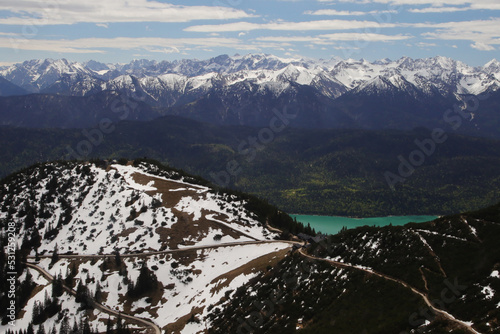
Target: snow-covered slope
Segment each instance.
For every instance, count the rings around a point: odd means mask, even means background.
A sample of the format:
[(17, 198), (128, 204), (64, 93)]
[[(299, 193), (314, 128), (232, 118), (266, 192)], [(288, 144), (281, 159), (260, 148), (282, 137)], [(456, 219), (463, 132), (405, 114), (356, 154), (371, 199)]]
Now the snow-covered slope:
[[(19, 226), (19, 239), (31, 234), (35, 225), (41, 238), (41, 244), (38, 250), (40, 255), (51, 253), (57, 245), (59, 253), (92, 254), (109, 254), (117, 250), (122, 253), (171, 250), (189, 246), (214, 245), (226, 242), (242, 242), (256, 240), (271, 240), (276, 236), (262, 227), (253, 214), (244, 209), (244, 203), (236, 198), (214, 192), (210, 188), (189, 183), (171, 176), (157, 176), (148, 172), (151, 166), (143, 165), (139, 166), (112, 164), (105, 169), (92, 164), (83, 166), (78, 164), (64, 168), (49, 165), (32, 170), (28, 178), (16, 184), (14, 189), (9, 188), (8, 197), (3, 198), (4, 207), (11, 203), (20, 209), (13, 215), (4, 210), (0, 213), (0, 219), (9, 219)], [(25, 219), (35, 211), (35, 221)], [(29, 184), (35, 179), (39, 180), (35, 187)], [(221, 240), (213, 241), (215, 235), (221, 235)], [(6, 188), (2, 194), (7, 194)]]
[(272, 55), (256, 54), (231, 56), (223, 55), (206, 60), (193, 60), (187, 59), (170, 62), (166, 61), (135, 60), (128, 64), (104, 64), (93, 61), (82, 63), (71, 63), (66, 60), (35, 60), (13, 65), (0, 71), (0, 75), (11, 82), (31, 92), (47, 91), (53, 92), (61, 85), (61, 81), (72, 82), (77, 88), (67, 89), (61, 93), (76, 95), (92, 94), (96, 84), (102, 81), (100, 90), (127, 89), (134, 92), (138, 86), (163, 106), (170, 106), (176, 103), (177, 98), (161, 99), (166, 90), (172, 96), (174, 91), (179, 95), (204, 87), (200, 94), (213, 87), (214, 83), (230, 87), (238, 82), (249, 81), (261, 85), (292, 82), (303, 85), (313, 86), (330, 98), (336, 98), (346, 92), (360, 87), (378, 77), (390, 78), (396, 73), (423, 92), (439, 91), (441, 95), (456, 94), (479, 94), (489, 89), (496, 90), (500, 84), (500, 63), (494, 59), (483, 66), (473, 67), (452, 59), (438, 56), (433, 58), (413, 59), (406, 57), (393, 61), (387, 59), (371, 62), (363, 59), (359, 60), (333, 58), (329, 60), (295, 59), (280, 58)]
[[(286, 256), (292, 244), (276, 240), (279, 235), (262, 224), (262, 219), (248, 209), (246, 200), (231, 194), (216, 191), (196, 179), (158, 165), (142, 162), (124, 164), (101, 162), (97, 163), (53, 163), (36, 166), (10, 177), (0, 187), (0, 225), (5, 233), (9, 223), (15, 225), (16, 244), (27, 252), (28, 262), (36, 261), (40, 269), (26, 268), (17, 279), (23, 283), (30, 274), (34, 287), (27, 302), (21, 305), (16, 330), (25, 329), (31, 324), (37, 331), (42, 324), (47, 331), (55, 328), (58, 333), (67, 324), (79, 323), (82, 319), (94, 329), (105, 332), (108, 317), (116, 325), (118, 312), (129, 316), (130, 328), (142, 333), (149, 327), (133, 319), (138, 318), (146, 319), (163, 330), (191, 333), (207, 328), (208, 324), (202, 320), (208, 312), (208, 307), (231, 293), (267, 267)], [(55, 278), (64, 279), (64, 284), (77, 290), (76, 298), (66, 291), (57, 296), (55, 303), (60, 307), (59, 316), (49, 316), (41, 322), (33, 320), (48, 312), (54, 286), (47, 277), (41, 274), (43, 269)], [(93, 296), (107, 311), (94, 307), (90, 313), (82, 312), (82, 290), (85, 296)], [(133, 287), (141, 282), (141, 273), (147, 269), (157, 282), (134, 294)], [(195, 316), (201, 320), (187, 324)], [(1, 326), (0, 330), (6, 330), (9, 326)]]

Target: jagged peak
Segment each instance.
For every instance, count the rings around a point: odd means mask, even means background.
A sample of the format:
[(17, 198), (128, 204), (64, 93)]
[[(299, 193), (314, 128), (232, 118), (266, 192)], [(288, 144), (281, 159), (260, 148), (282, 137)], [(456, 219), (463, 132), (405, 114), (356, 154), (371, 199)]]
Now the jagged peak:
[(380, 59), (373, 62), (373, 64), (380, 65), (385, 65), (389, 64), (393, 62), (391, 59), (387, 58), (382, 58), (384, 59)]
[(497, 70), (500, 69), (500, 63), (498, 60), (494, 58), (488, 62), (482, 67), (485, 69), (493, 69)]

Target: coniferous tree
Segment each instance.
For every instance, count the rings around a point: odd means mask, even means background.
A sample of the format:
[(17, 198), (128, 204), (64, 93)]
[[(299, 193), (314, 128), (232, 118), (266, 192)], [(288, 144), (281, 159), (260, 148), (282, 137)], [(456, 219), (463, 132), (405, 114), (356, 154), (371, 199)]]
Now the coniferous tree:
[(78, 334), (80, 333), (80, 329), (78, 324), (75, 318), (74, 322), (73, 327), (71, 331), (71, 334)]
[(38, 249), (41, 245), (41, 237), (39, 233), (37, 228), (34, 228), (31, 234), (31, 241), (33, 249), (35, 249), (36, 253), (38, 254), (37, 248)]
[(53, 251), (51, 259), (51, 263), (50, 264), (51, 266), (56, 263), (59, 259), (58, 248), (57, 244), (56, 244)]
[(97, 282), (96, 287), (95, 293), (94, 296), (94, 300), (98, 303), (100, 303), (102, 300), (102, 292), (101, 287), (99, 282)]
[(70, 334), (70, 327), (69, 322), (67, 317), (64, 317), (61, 323), (60, 327), (59, 334)]
[(81, 318), (80, 319), (80, 328), (81, 334), (92, 334), (92, 330), (90, 327), (88, 319), (84, 319), (83, 317)]
[(49, 296), (47, 291), (45, 291), (44, 296), (44, 301), (42, 305), (44, 309), (48, 307), (50, 305), (51, 301), (50, 297)]
[(35, 301), (34, 305), (33, 303), (32, 316), (32, 321), (34, 324), (38, 324), (41, 323), (42, 309), (42, 307), (39, 301)]
[(92, 302), (88, 289), (83, 283), (84, 282), (80, 281), (76, 291), (76, 302), (78, 302), (82, 304), (82, 308), (85, 309), (91, 309), (92, 307)]
[(24, 225), (25, 229), (28, 229), (34, 226), (35, 226), (35, 219), (34, 210), (29, 205), (29, 201), (28, 204), (27, 213), (24, 219)]
[(59, 273), (52, 282), (52, 297), (57, 298), (55, 297), (60, 297), (63, 293), (64, 292), (63, 281), (61, 276)]
[(143, 262), (140, 272), (139, 276), (135, 285), (133, 284), (129, 284), (129, 288), (128, 293), (131, 297), (136, 297), (141, 296), (147, 293), (156, 289), (158, 285), (158, 280), (155, 274), (148, 268), (146, 263)]
[(110, 318), (108, 316), (108, 320), (106, 326), (106, 334), (112, 334), (113, 332), (113, 325)]
[(122, 263), (121, 258), (121, 257), (118, 250), (115, 250), (115, 265), (119, 268), (120, 268)]
[(119, 334), (121, 332), (123, 328), (123, 324), (122, 320), (121, 313), (119, 313), (117, 319), (116, 329)]
[(70, 268), (68, 268), (67, 275), (64, 281), (65, 285), (71, 288), (73, 287), (73, 280), (77, 273), (77, 271), (75, 263), (73, 261)]
[(46, 334), (45, 329), (43, 324), (39, 324), (41, 325), (39, 326), (37, 331), (36, 334)]

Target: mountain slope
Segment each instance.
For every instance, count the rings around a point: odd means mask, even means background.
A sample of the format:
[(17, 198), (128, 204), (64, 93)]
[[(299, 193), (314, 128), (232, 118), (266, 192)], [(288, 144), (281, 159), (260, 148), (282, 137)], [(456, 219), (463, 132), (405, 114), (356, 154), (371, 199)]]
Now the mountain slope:
[(2, 77), (0, 77), (0, 96), (7, 96), (22, 95), (26, 95), (28, 92), (20, 87), (13, 84), (7, 80)]
[[(29, 325), (62, 332), (66, 322), (72, 324), (82, 321), (95, 330), (105, 331), (109, 316), (114, 326), (119, 326), (119, 315), (102, 311), (107, 308), (127, 315), (126, 321), (133, 331), (142, 332), (152, 328), (133, 319), (148, 319), (167, 332), (174, 328), (180, 332), (186, 325), (191, 316), (200, 316), (208, 312), (206, 308), (271, 264), (284, 257), (292, 245), (284, 241), (275, 240), (279, 235), (263, 226), (265, 222), (280, 224), (282, 217), (264, 215), (269, 206), (256, 200), (216, 191), (205, 185), (204, 181), (158, 165), (137, 161), (133, 164), (106, 163), (102, 161), (88, 164), (65, 162), (38, 165), (4, 179), (0, 188), (0, 222), (3, 233), (12, 225), (25, 260), (39, 264), (24, 268), (19, 260), (18, 279), (30, 298), (19, 302), (16, 314), (18, 320), (16, 330), (26, 329)], [(9, 328), (7, 314), (2, 312), (2, 330)], [(75, 297), (66, 290), (57, 290), (59, 284), (75, 290)], [(7, 290), (2, 290), (2, 306), (8, 303)], [(47, 273), (56, 278), (52, 281), (43, 273)], [(6, 264), (2, 253), (2, 267)], [(95, 308), (95, 302), (104, 306)], [(206, 325), (198, 322), (200, 329)], [(287, 221), (294, 222), (288, 217), (283, 217)]]
[(224, 55), (206, 60), (193, 60), (187, 59), (170, 62), (166, 61), (159, 62), (144, 60), (135, 60), (128, 64), (104, 64), (91, 61), (85, 63), (69, 62), (65, 59), (57, 60), (35, 60), (13, 65), (4, 70), (0, 74), (13, 83), (31, 92), (38, 92), (49, 87), (65, 76), (81, 76), (81, 78), (94, 78), (105, 81), (113, 80), (120, 76), (132, 76), (138, 78), (157, 77), (167, 74), (175, 74), (191, 78), (207, 76), (216, 73), (228, 78), (229, 83), (237, 76), (244, 79), (257, 78), (261, 82), (286, 82), (291, 81), (299, 84), (312, 85), (318, 87), (337, 86), (328, 97), (335, 97), (378, 77), (392, 77), (396, 72), (424, 92), (433, 87), (444, 95), (457, 94), (479, 94), (491, 87), (498, 86), (499, 74), (498, 62), (494, 59), (481, 67), (472, 67), (449, 58), (439, 57), (420, 59), (413, 59), (405, 57), (395, 61), (385, 60), (371, 63), (365, 60), (342, 59), (334, 58), (330, 60), (296, 59), (284, 59), (271, 55), (251, 54), (243, 56), (231, 56)]
[[(0, 279), (17, 279), (15, 320), (9, 319), (9, 284), (2, 285), (0, 302), (3, 312), (1, 329), (7, 333), (48, 331), (58, 333), (81, 330), (87, 333), (114, 331), (121, 333), (231, 333), (248, 332), (271, 333), (395, 333), (417, 331), (424, 333), (496, 333), (498, 329), (500, 297), (500, 250), (497, 240), (500, 233), (500, 204), (479, 211), (443, 217), (431, 222), (394, 227), (363, 227), (316, 239), (317, 243), (305, 244), (288, 233), (292, 230), (312, 232), (294, 224), (289, 217), (255, 198), (213, 190), (201, 179), (146, 161), (124, 162), (95, 161), (91, 163), (61, 162), (37, 165), (5, 178), (0, 185), (0, 226), (2, 230), (0, 261)], [(15, 262), (7, 262), (13, 240), (20, 245)], [(287, 229), (279, 233), (267, 223)], [(292, 241), (271, 239), (290, 236)], [(15, 322), (15, 332), (11, 331), (9, 321)]]
[[(495, 111), (486, 100), (494, 99), (494, 103), (498, 103), (498, 94), (493, 94), (500, 86), (500, 68), (495, 59), (481, 67), (472, 67), (449, 58), (439, 57), (420, 59), (401, 58), (395, 61), (385, 60), (374, 62), (363, 60), (340, 60), (283, 59), (270, 55), (252, 55), (230, 57), (225, 55), (206, 60), (184, 60), (172, 62), (137, 60), (128, 64), (72, 63), (65, 60), (34, 60), (14, 65), (0, 72), (0, 76), (30, 92), (68, 96), (89, 97), (113, 91), (154, 109), (153, 114), (139, 115), (136, 119), (156, 118), (168, 114), (179, 115), (217, 124), (236, 124), (258, 126), (267, 126), (272, 119), (271, 110), (296, 109), (299, 115), (293, 127), (392, 129), (410, 129), (414, 127), (440, 128), (457, 115), (446, 114), (449, 109), (459, 113), (464, 120), (458, 128), (459, 132), (477, 136), (500, 137), (498, 129), (490, 126)], [(27, 97), (25, 104), (18, 104), (16, 99), (3, 103), (13, 109), (0, 109), (5, 124), (25, 126), (16, 116), (27, 111), (22, 107), (36, 102)], [(52, 127), (62, 126), (48, 115), (46, 121), (32, 123)], [(96, 120), (89, 115), (86, 119), (71, 122), (97, 125)], [(48, 102), (37, 109), (53, 110), (54, 106)]]
[[(410, 224), (403, 227), (365, 227), (345, 231), (296, 252), (294, 256), (282, 261), (274, 271), (259, 276), (237, 291), (234, 298), (217, 304), (218, 311), (209, 316), (214, 325), (209, 333), (222, 333), (226, 331), (253, 331), (267, 333), (335, 333), (496, 333), (499, 329), (500, 250), (496, 240), (500, 234), (500, 204), (480, 211), (444, 217), (428, 223)], [(243, 293), (250, 289), (251, 294)]]
[[(210, 90), (206, 95), (191, 103), (182, 106), (166, 109), (165, 113), (189, 118), (204, 122), (226, 125), (242, 125), (260, 127), (268, 127), (279, 114), (287, 114), (285, 121), (287, 126), (306, 128), (322, 128), (326, 127), (345, 128), (354, 128), (359, 125), (343, 112), (338, 112), (332, 108), (332, 101), (312, 87), (293, 83), (259, 85), (249, 82), (241, 82), (228, 87), (221, 87)], [(282, 126), (283, 120), (281, 122), (278, 126)]]
[(0, 97), (0, 124), (16, 127), (35, 128), (85, 128), (102, 125), (104, 121), (106, 128), (111, 123), (126, 119), (135, 120), (150, 120), (157, 117), (157, 113), (149, 106), (141, 101), (137, 101), (113, 91), (109, 91), (82, 97), (56, 95), (34, 94), (24, 96)]

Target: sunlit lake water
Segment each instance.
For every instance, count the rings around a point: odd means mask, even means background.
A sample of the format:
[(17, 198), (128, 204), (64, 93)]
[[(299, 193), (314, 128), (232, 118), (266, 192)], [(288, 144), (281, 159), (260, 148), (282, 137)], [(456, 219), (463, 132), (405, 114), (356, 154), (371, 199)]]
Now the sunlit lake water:
[(403, 225), (412, 222), (416, 222), (416, 223), (429, 221), (438, 218), (438, 216), (391, 216), (383, 217), (361, 218), (355, 218), (332, 216), (299, 215), (290, 215), (291, 217), (296, 219), (306, 225), (309, 223), (317, 232), (321, 232), (325, 234), (336, 234), (345, 226), (349, 229), (365, 225), (372, 226), (385, 226), (390, 224), (395, 225)]

